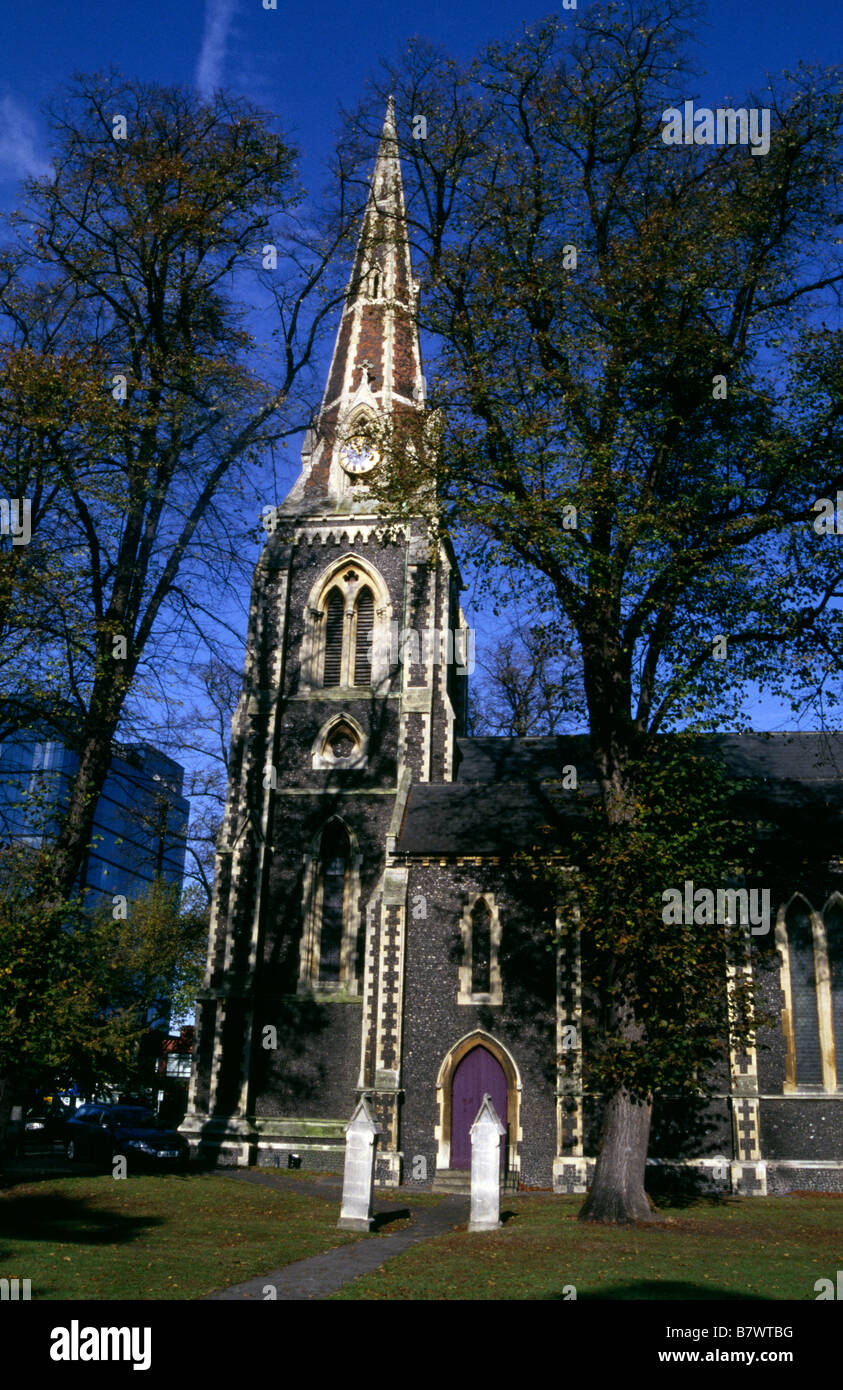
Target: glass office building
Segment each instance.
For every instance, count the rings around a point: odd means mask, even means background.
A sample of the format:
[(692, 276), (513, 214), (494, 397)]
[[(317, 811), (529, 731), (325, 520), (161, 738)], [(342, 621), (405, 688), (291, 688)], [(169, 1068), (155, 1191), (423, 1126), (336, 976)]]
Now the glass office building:
[[(158, 877), (182, 887), (189, 803), (182, 795), (184, 772), (182, 766), (147, 744), (115, 744), (110, 770), (98, 802), (91, 844), (83, 874), (84, 886), (91, 892), (90, 905), (95, 907), (99, 899), (123, 895), (129, 900), (137, 897)], [(66, 806), (70, 784), (78, 766), (78, 754), (52, 731), (32, 729), (12, 733), (0, 743), (0, 841), (41, 845), (51, 837)]]

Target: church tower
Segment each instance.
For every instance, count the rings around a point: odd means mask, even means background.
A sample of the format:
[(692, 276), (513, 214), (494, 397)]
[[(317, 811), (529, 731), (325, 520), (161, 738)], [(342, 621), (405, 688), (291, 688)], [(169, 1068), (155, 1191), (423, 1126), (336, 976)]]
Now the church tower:
[(301, 474), (283, 506), (264, 512), (268, 535), (253, 581), (242, 695), (233, 722), (227, 805), (218, 848), (207, 969), (198, 1000), (196, 1054), (184, 1130), (196, 1148), (227, 1162), (276, 1162), (295, 1150), (311, 1168), (339, 1166), (346, 1123), (361, 1092), (371, 1094), (382, 1126), (381, 1174), (397, 1182), (400, 1171), (399, 1099), (401, 1091), (404, 956), (408, 913), (407, 870), (388, 863), (412, 784), (452, 781), (456, 737), (465, 732), (466, 638), (457, 565), (447, 544), (433, 554), (422, 519), (385, 526), (371, 485), (386, 464), (377, 441), (398, 422), (420, 419), (425, 407), (416, 307), (393, 104), (390, 98), (320, 412), (303, 448)]
[[(432, 1181), (436, 1191), (468, 1190), (473, 1118), (489, 1096), (506, 1133), (501, 1160), (506, 1183), (582, 1193), (593, 1177), (604, 1099), (592, 1089), (582, 1037), (590, 955), (580, 948), (577, 914), (532, 872), (527, 857), (557, 853), (565, 866), (599, 788), (587, 735), (505, 738), (463, 736), (469, 637), (459, 607), (460, 577), (448, 543), (432, 546), (424, 517), (392, 520), (379, 507), (379, 475), (394, 464), (419, 469), (426, 408), (393, 105), (389, 103), (321, 407), (304, 447), (300, 475), (283, 505), (265, 510), (267, 538), (254, 575), (241, 699), (233, 719), (228, 796), (218, 847), (206, 973), (197, 1000), (197, 1043), (184, 1132), (197, 1152), (227, 1163), (285, 1164), (293, 1152), (311, 1169), (342, 1169), (345, 1126), (362, 1094), (369, 1096), (380, 1126), (376, 1178), (383, 1183)], [(732, 1191), (840, 1190), (840, 1131), (828, 1100), (843, 1094), (843, 867), (839, 858), (843, 742), (836, 734), (716, 735), (731, 776), (743, 783), (773, 895), (766, 932), (724, 983), (727, 992), (757, 972), (766, 1014), (783, 1024), (759, 1033), (762, 1046), (728, 1046), (728, 1068), (705, 1108), (706, 1144), (700, 1147), (699, 1106), (657, 1109), (650, 1156), (658, 1163)]]

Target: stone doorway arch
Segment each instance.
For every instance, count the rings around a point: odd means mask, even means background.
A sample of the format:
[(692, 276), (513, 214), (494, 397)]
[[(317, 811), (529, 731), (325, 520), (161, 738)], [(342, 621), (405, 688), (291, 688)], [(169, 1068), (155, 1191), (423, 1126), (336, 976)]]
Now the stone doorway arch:
[(505, 1078), (507, 1102), (507, 1150), (506, 1167), (509, 1174), (516, 1175), (520, 1172), (521, 1114), (521, 1078), (516, 1064), (508, 1050), (490, 1034), (482, 1030), (474, 1030), (456, 1043), (446, 1055), (440, 1067), (436, 1082), (438, 1119), (434, 1134), (437, 1144), (437, 1170), (452, 1170), (453, 1083), (459, 1064), (477, 1047), (483, 1047), (499, 1065)]

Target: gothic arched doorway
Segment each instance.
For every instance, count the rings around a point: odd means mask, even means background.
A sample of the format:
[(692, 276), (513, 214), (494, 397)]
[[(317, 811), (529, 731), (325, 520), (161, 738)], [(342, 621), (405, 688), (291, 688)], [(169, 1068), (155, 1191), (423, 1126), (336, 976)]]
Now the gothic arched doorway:
[(520, 1169), (520, 1143), (522, 1139), (520, 1121), (521, 1081), (515, 1061), (507, 1049), (488, 1033), (478, 1029), (462, 1038), (444, 1058), (437, 1077), (437, 1095), (438, 1121), (435, 1132), (437, 1143), (437, 1171), (470, 1170), (471, 1157), (469, 1130), (475, 1118), (485, 1092), (489, 1093), (507, 1131), (504, 1160), (507, 1172), (515, 1177)]
[[(451, 1112), (451, 1168), (456, 1169), (471, 1169), (471, 1149), (470, 1130), (482, 1102), (484, 1094), (488, 1093), (502, 1123), (507, 1126), (507, 1080), (501, 1065), (488, 1049), (478, 1044), (465, 1055), (457, 1066), (453, 1076)], [(501, 1147), (501, 1165), (505, 1166), (505, 1142)]]

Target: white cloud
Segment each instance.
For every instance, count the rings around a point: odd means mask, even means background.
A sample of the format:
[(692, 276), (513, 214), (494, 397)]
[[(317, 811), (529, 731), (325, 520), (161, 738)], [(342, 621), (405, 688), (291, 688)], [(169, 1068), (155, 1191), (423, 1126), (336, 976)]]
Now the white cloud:
[(195, 85), (203, 96), (210, 96), (216, 88), (222, 85), (222, 72), (231, 22), (235, 12), (237, 0), (206, 0), (205, 18), (202, 45), (196, 68)]
[(0, 98), (0, 179), (16, 179), (27, 176), (42, 176), (50, 172), (50, 165), (41, 149), (37, 126), (24, 107), (9, 95)]

